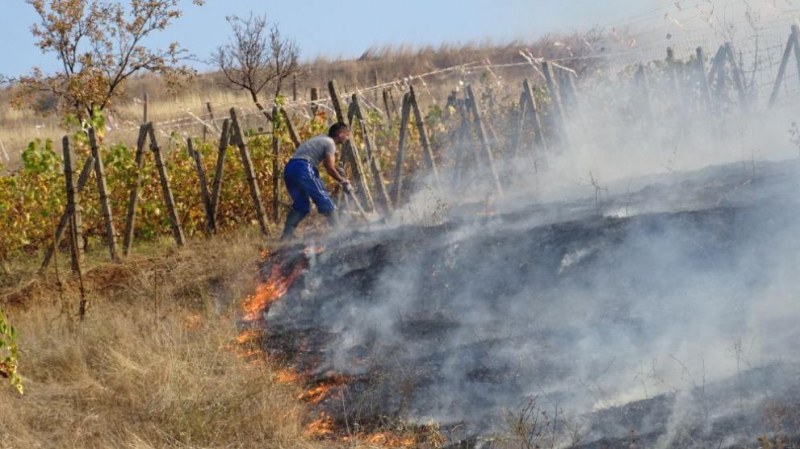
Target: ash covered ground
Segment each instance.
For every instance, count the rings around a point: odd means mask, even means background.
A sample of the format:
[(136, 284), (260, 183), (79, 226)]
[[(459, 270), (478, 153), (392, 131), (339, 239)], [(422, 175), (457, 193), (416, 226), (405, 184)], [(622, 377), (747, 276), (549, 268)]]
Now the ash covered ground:
[(800, 161), (725, 164), (691, 172), (638, 178), (614, 185), (600, 194), (541, 204), (523, 196), (505, 198), (488, 207), (485, 202), (445, 206), (435, 222), (422, 225), (387, 223), (331, 235), (322, 254), (311, 256), (306, 274), (266, 313), (267, 350), (322, 380), (340, 375), (349, 379), (318, 405), (340, 423), (369, 426), (388, 418), (417, 423), (439, 423), (455, 447), (504, 447), (522, 439), (547, 447), (754, 447), (762, 437), (800, 440), (800, 371), (797, 342), (800, 313)]

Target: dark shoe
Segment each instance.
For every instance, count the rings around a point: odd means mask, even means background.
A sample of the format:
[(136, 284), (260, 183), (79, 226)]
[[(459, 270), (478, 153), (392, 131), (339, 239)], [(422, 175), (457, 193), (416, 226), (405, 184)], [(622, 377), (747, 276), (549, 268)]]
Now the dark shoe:
[(290, 239), (294, 237), (294, 232), (296, 228), (306, 215), (305, 213), (302, 213), (292, 209), (287, 216), (283, 232), (280, 240), (286, 240)]
[(335, 210), (322, 215), (325, 215), (331, 228), (337, 228), (339, 224), (339, 222), (336, 209)]

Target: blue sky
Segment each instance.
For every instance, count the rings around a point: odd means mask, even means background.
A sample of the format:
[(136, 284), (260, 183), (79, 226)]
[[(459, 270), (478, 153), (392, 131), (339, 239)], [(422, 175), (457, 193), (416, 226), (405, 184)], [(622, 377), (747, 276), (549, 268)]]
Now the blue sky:
[[(200, 58), (208, 58), (212, 51), (227, 40), (229, 27), (225, 20), (226, 15), (246, 16), (250, 11), (266, 15), (269, 21), (277, 22), (283, 34), (296, 40), (304, 59), (312, 59), (319, 55), (331, 57), (355, 57), (371, 46), (390, 44), (413, 44), (417, 45), (479, 41), (486, 39), (496, 42), (503, 42), (517, 38), (532, 38), (553, 31), (581, 30), (597, 25), (608, 25), (631, 18), (660, 15), (673, 4), (674, 0), (608, 0), (601, 2), (594, 0), (405, 0), (398, 2), (375, 0), (347, 0), (339, 2), (308, 0), (297, 2), (245, 0), (207, 0), (204, 7), (194, 7), (189, 0), (182, 0), (186, 4), (185, 15), (168, 30), (150, 40), (150, 45), (163, 45), (176, 40)], [(29, 28), (37, 19), (31, 7), (22, 0), (3, 0), (3, 13), (0, 18), (0, 74), (15, 76), (25, 73), (34, 65), (49, 71), (58, 67), (53, 55), (44, 55), (35, 47)]]

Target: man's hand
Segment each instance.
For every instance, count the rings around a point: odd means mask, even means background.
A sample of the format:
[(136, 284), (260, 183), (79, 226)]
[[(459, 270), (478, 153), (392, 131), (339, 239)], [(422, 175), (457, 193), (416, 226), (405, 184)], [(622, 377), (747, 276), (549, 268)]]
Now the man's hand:
[(352, 193), (352, 187), (350, 181), (346, 179), (343, 179), (340, 183), (341, 186), (346, 193)]

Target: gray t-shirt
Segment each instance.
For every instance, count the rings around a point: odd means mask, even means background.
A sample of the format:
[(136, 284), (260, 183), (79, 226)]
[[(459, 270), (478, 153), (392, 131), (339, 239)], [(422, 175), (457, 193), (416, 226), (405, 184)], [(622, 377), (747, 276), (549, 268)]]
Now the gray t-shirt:
[(326, 135), (319, 135), (306, 141), (299, 146), (291, 158), (292, 159), (302, 159), (307, 161), (313, 166), (317, 166), (328, 154), (335, 155), (336, 151), (336, 146), (334, 140)]

